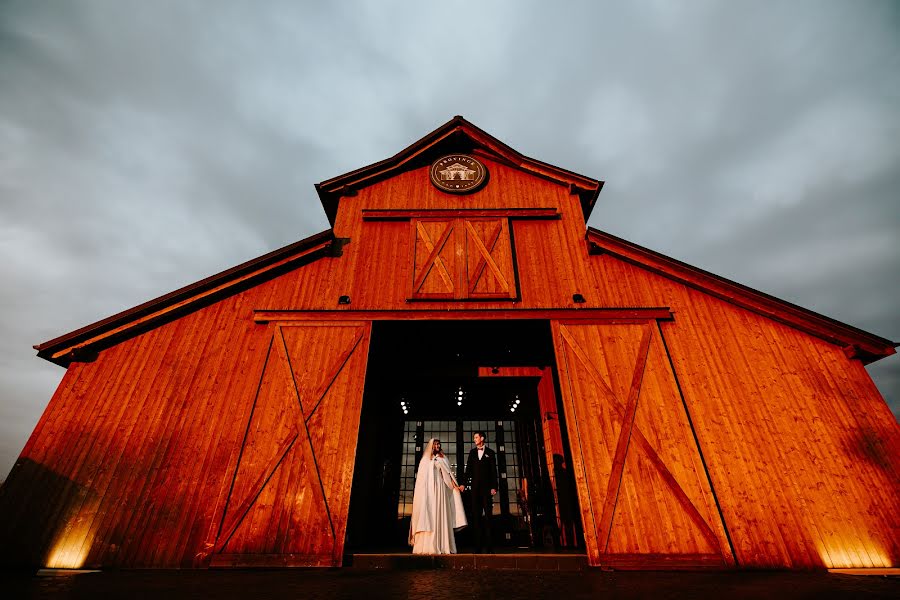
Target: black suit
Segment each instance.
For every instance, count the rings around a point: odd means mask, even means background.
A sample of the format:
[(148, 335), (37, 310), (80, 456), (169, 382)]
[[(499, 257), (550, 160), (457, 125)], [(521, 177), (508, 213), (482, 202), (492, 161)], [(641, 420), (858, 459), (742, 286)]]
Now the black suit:
[(473, 521), (476, 550), (480, 550), (484, 546), (490, 553), (492, 549), (491, 528), (491, 518), (493, 503), (491, 490), (497, 490), (497, 469), (495, 452), (485, 445), (482, 457), (479, 461), (477, 447), (473, 447), (469, 454), (462, 482), (470, 487), (470, 500), (471, 516)]

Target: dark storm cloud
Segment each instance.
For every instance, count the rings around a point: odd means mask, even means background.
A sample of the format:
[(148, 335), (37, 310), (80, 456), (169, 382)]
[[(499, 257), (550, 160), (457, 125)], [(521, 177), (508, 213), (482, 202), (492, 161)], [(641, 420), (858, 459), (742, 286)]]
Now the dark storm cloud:
[[(31, 346), (326, 228), (312, 184), (389, 156), (458, 113), (527, 155), (607, 181), (591, 225), (888, 338), (900, 339), (896, 303), (900, 273), (900, 143), (900, 19), (894, 4), (811, 3), (567, 3), (564, 9), (537, 2), (456, 3), (459, 14), (430, 3), (79, 2), (0, 3), (0, 282), (0, 399), (0, 472), (6, 472), (33, 428), (63, 370), (33, 357)], [(869, 368), (896, 413), (900, 412), (900, 360), (893, 356)]]

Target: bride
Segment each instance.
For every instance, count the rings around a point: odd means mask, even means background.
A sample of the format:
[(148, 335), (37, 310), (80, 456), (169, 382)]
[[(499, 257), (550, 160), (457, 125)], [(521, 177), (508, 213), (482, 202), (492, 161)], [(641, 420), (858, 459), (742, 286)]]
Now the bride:
[(432, 438), (425, 446), (416, 477), (409, 537), (409, 543), (413, 548), (413, 554), (444, 554), (457, 553), (453, 529), (460, 529), (467, 525), (463, 504), (457, 484), (450, 471), (449, 463), (442, 452), (440, 440)]

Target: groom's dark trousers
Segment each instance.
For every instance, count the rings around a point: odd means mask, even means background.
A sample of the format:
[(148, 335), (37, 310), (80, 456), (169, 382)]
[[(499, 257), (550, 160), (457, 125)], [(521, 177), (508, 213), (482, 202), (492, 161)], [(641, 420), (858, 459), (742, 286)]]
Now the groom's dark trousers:
[(467, 461), (463, 480), (470, 488), (470, 505), (476, 552), (485, 549), (489, 552), (493, 551), (491, 531), (491, 517), (493, 505), (491, 490), (497, 490), (497, 478), (496, 457), (494, 451), (485, 446), (482, 458), (478, 458), (477, 448), (472, 448)]

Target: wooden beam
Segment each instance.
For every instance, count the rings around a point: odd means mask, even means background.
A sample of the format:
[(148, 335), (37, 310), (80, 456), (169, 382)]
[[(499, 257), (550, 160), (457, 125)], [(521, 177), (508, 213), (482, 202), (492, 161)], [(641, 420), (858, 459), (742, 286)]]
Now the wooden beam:
[[(294, 254), (240, 275), (225, 280), (219, 284), (171, 303), (161, 304), (159, 308), (139, 317), (126, 319), (119, 325), (112, 324), (110, 328), (98, 329), (97, 333), (79, 342), (69, 345), (62, 346), (45, 358), (51, 361), (57, 361), (72, 353), (72, 358), (78, 358), (78, 352), (87, 352), (89, 347), (112, 337), (122, 334), (131, 329), (163, 323), (168, 316), (186, 309), (191, 305), (208, 298), (214, 297), (218, 294), (226, 293), (230, 290), (280, 268), (285, 268), (306, 258), (319, 256), (326, 250), (329, 242), (322, 242), (321, 244), (301, 250)], [(55, 342), (55, 340), (42, 345), (47, 346)]]
[(544, 370), (537, 367), (478, 367), (478, 377), (535, 377), (539, 378), (544, 376)]
[(666, 307), (598, 309), (475, 309), (445, 310), (426, 309), (412, 310), (317, 310), (312, 311), (292, 310), (254, 310), (253, 320), (258, 323), (301, 321), (336, 321), (355, 320), (360, 321), (409, 320), (559, 320), (564, 323), (575, 322), (583, 324), (593, 322), (622, 324), (674, 319), (670, 309)]
[(482, 209), (474, 208), (472, 209), (362, 209), (362, 217), (364, 221), (388, 221), (395, 220), (399, 221), (410, 220), (414, 218), (502, 218), (525, 219), (558, 219), (561, 215), (557, 208), (521, 208), (499, 209)]

